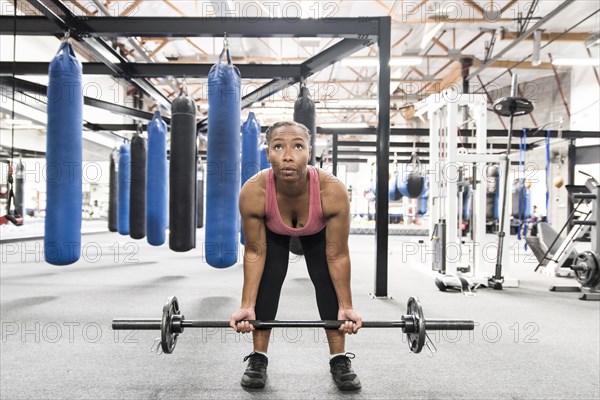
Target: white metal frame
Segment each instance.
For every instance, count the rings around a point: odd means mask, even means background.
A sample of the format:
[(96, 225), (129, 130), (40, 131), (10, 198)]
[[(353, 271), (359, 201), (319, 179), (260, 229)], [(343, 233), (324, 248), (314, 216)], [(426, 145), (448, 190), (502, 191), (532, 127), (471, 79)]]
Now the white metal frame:
[[(428, 208), (430, 213), (429, 231), (431, 236), (435, 225), (443, 215), (446, 221), (446, 274), (456, 275), (459, 267), (469, 266), (470, 273), (464, 275), (471, 278), (476, 283), (487, 284), (490, 277), (494, 275), (497, 245), (497, 235), (486, 233), (486, 163), (499, 163), (501, 170), (506, 156), (487, 154), (487, 100), (484, 95), (472, 94), (461, 94), (451, 89), (430, 96), (423, 101), (420, 113), (427, 113), (430, 126), (430, 162), (428, 177), (430, 183)], [(458, 177), (448, 173), (465, 164), (475, 164), (477, 168), (477, 184), (472, 196), (473, 208), (473, 239), (464, 240), (460, 235), (458, 225)], [(466, 154), (458, 152), (459, 107), (467, 106), (473, 119), (472, 123), (476, 131), (476, 154)], [(518, 281), (509, 278), (509, 241), (505, 240), (504, 245), (502, 262), (505, 287), (518, 287)], [(500, 200), (507, 198), (507, 210), (511, 209), (510, 205), (511, 197), (503, 195), (503, 185), (499, 185), (500, 189)], [(510, 233), (510, 218), (505, 218), (504, 232)], [(440, 153), (440, 148), (445, 149), (445, 157)]]

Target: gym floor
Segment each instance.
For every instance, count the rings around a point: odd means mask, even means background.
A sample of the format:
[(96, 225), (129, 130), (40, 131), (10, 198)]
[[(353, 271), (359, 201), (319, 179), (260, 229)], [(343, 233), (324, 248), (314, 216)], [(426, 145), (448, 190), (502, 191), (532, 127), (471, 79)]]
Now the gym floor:
[[(111, 331), (111, 319), (119, 317), (159, 318), (167, 296), (177, 295), (183, 314), (189, 319), (227, 319), (239, 304), (242, 281), (242, 265), (219, 271), (202, 262), (201, 246), (203, 230), (199, 230), (198, 248), (187, 253), (171, 253), (166, 245), (158, 248), (111, 233), (83, 235), (86, 256), (73, 266), (53, 267), (41, 261), (42, 241), (3, 243), (0, 288), (2, 335), (0, 361), (2, 399), (122, 398), (129, 399), (166, 398), (189, 399), (336, 399), (600, 399), (600, 302), (578, 301), (578, 294), (548, 292), (550, 284), (575, 285), (575, 280), (549, 277), (532, 272), (535, 265), (520, 261), (511, 266), (511, 277), (520, 279), (520, 287), (497, 291), (480, 288), (474, 298), (457, 293), (442, 293), (435, 286), (429, 264), (422, 263), (417, 256), (403, 260), (402, 243), (427, 238), (389, 237), (389, 300), (371, 299), (374, 279), (375, 245), (374, 236), (352, 235), (350, 241), (353, 269), (352, 284), (355, 307), (365, 320), (400, 319), (410, 295), (420, 298), (426, 318), (474, 319), (477, 324), (473, 332), (428, 332), (438, 350), (434, 357), (411, 353), (400, 329), (366, 329), (347, 339), (347, 351), (357, 354), (352, 364), (363, 384), (362, 391), (350, 394), (337, 392), (328, 370), (328, 351), (323, 331), (316, 329), (275, 329), (269, 351), (269, 379), (265, 390), (244, 390), (239, 384), (245, 365), (241, 359), (251, 352), (250, 338), (226, 329), (188, 329), (181, 335), (173, 354), (159, 356), (149, 351), (158, 331)], [(278, 319), (319, 319), (313, 292), (303, 258), (293, 258), (280, 301)]]

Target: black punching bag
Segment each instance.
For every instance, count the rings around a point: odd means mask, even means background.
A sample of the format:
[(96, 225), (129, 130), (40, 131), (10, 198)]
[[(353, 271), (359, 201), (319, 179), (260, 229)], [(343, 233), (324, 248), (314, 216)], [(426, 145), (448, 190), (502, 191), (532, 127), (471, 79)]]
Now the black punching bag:
[(196, 221), (196, 181), (197, 159), (196, 128), (196, 103), (182, 91), (179, 97), (172, 102), (170, 167), (169, 174), (170, 185), (169, 196), (169, 246), (171, 250), (179, 252), (188, 251), (195, 247)]
[[(315, 104), (310, 95), (308, 89), (303, 82), (300, 88), (300, 92), (294, 106), (294, 121), (306, 126), (310, 132), (310, 144), (311, 148), (309, 164), (314, 166), (316, 159), (315, 160), (316, 121)], [(303, 255), (303, 250), (300, 241), (298, 237), (292, 237), (290, 241), (290, 251), (294, 254), (299, 255)]]
[(138, 130), (131, 141), (131, 168), (130, 191), (130, 210), (129, 214), (130, 226), (130, 237), (133, 239), (143, 239), (146, 235), (146, 168), (147, 148), (146, 139), (142, 137)]
[(109, 197), (108, 220), (108, 228), (110, 232), (118, 232), (117, 218), (118, 214), (117, 210), (118, 204), (118, 175), (117, 171), (118, 159), (118, 149), (114, 148), (110, 156), (109, 184)]
[(25, 182), (24, 167), (21, 161), (16, 165), (15, 174), (15, 192), (14, 205), (15, 213), (21, 216), (21, 217), (25, 217), (24, 200), (24, 186)]
[(308, 88), (303, 84), (300, 89), (299, 96), (295, 102), (294, 109), (294, 114), (293, 118), (295, 122), (300, 123), (307, 127), (310, 132), (310, 139), (311, 153), (309, 163), (311, 165), (315, 165), (316, 160), (315, 155), (316, 149), (315, 145), (316, 141), (316, 121), (315, 102), (310, 96)]

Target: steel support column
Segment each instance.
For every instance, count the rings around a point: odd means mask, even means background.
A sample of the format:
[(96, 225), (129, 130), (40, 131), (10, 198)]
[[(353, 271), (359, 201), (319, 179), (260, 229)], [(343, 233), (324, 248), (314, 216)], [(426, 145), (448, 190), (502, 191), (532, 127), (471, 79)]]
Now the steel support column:
[(391, 32), (391, 17), (380, 18), (378, 41), (379, 69), (378, 78), (378, 92), (379, 102), (378, 107), (377, 144), (377, 180), (376, 221), (375, 237), (376, 243), (375, 265), (376, 263), (374, 297), (388, 297), (388, 234), (389, 230), (388, 221), (388, 213), (389, 199), (388, 192), (389, 170), (390, 115), (390, 82)]

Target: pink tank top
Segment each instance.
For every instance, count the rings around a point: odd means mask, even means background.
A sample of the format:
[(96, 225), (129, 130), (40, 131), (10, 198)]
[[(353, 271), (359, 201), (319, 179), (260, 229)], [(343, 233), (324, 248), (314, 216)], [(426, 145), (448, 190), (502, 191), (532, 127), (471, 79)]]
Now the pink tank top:
[(267, 176), (266, 185), (265, 212), (265, 222), (268, 229), (277, 234), (292, 236), (306, 236), (315, 234), (319, 232), (325, 227), (326, 223), (321, 204), (320, 191), (320, 186), (318, 170), (312, 166), (308, 166), (309, 176), (309, 209), (308, 220), (304, 227), (298, 228), (293, 228), (286, 225), (282, 219), (277, 202), (274, 171), (270, 169)]

